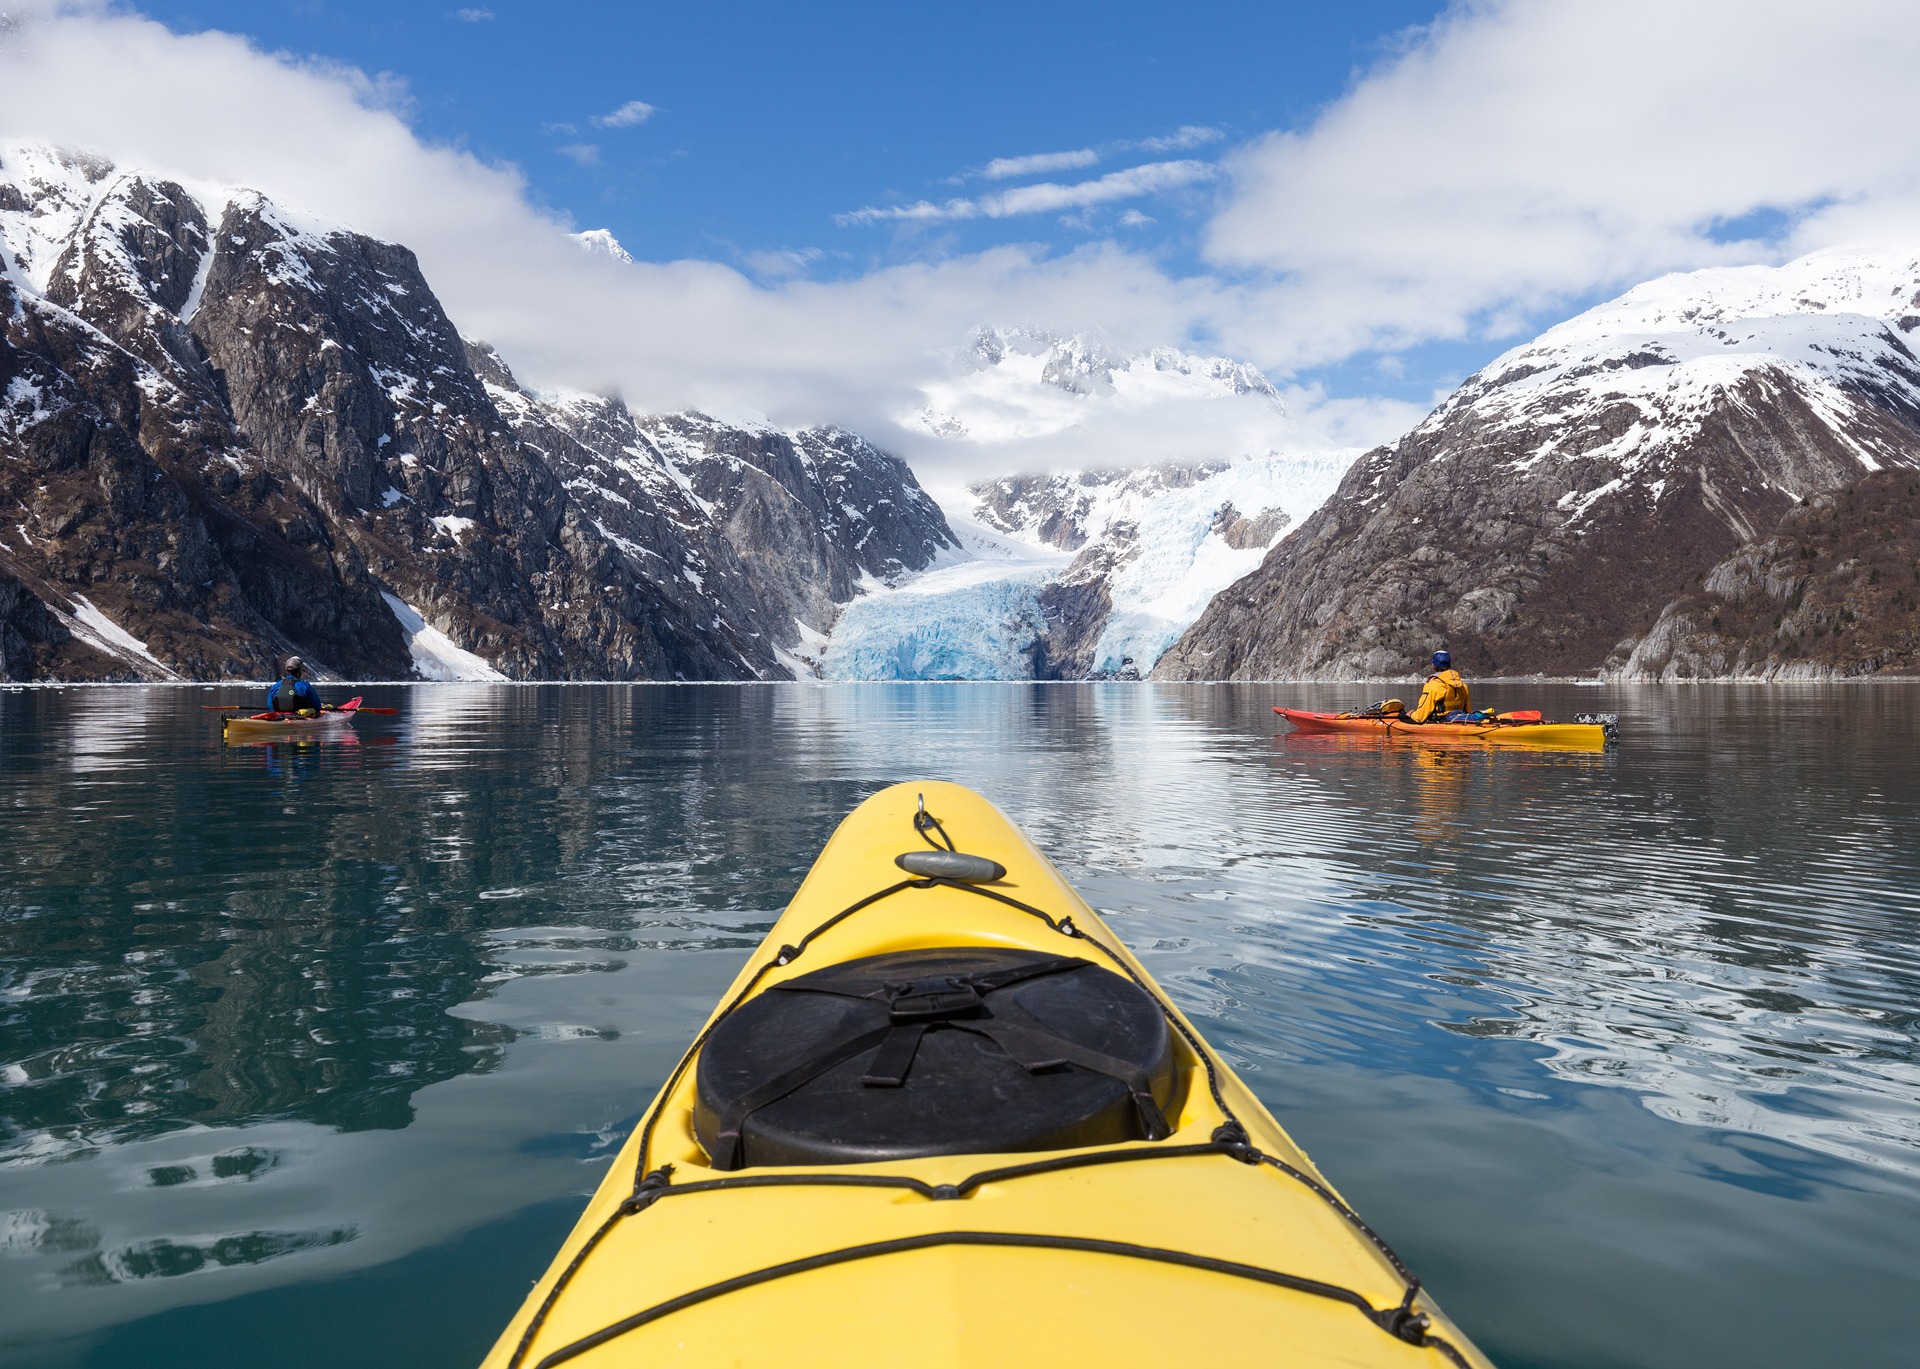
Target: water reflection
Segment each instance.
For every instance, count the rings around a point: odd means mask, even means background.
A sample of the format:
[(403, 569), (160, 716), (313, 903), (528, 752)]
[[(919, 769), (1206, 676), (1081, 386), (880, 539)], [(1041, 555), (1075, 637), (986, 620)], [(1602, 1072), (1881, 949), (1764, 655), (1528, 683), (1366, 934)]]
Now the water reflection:
[[(885, 782), (918, 774), (980, 786), (1029, 830), (1297, 1130), (1354, 1111), (1333, 1155), (1335, 1179), (1380, 1191), (1369, 1218), (1416, 1228), (1433, 1195), (1396, 1207), (1400, 1182), (1425, 1184), (1444, 1144), (1428, 1126), (1418, 1142), (1374, 1101), (1437, 1080), (1456, 1092), (1422, 1105), (1507, 1168), (1477, 1189), (1474, 1221), (1433, 1236), (1429, 1262), (1473, 1295), (1473, 1274), (1531, 1250), (1522, 1217), (1499, 1204), (1534, 1159), (1511, 1123), (1575, 1128), (1606, 1157), (1662, 1156), (1658, 1181), (1793, 1197), (1875, 1187), (1913, 1206), (1919, 1160), (1920, 784), (1907, 765), (1920, 730), (1901, 690), (1534, 690), (1510, 703), (1622, 714), (1623, 747), (1604, 755), (1402, 746), (1366, 738), (1277, 736), (1272, 703), (1350, 703), (1326, 689), (927, 685), (886, 688), (430, 687), (366, 691), (400, 715), (362, 718), (338, 745), (224, 747), (195, 690), (33, 691), (0, 695), (0, 798), (12, 818), (0, 883), (0, 1301), (30, 1311), (7, 1335), (35, 1344), (191, 1301), (385, 1262), (543, 1200), (582, 1190), (842, 813)], [(1624, 1276), (1594, 1297), (1659, 1299)], [(1850, 1217), (1858, 1250), (1883, 1238), (1870, 1218)], [(1593, 1362), (1657, 1362), (1619, 1342)], [(1514, 1294), (1478, 1294), (1515, 1325)], [(1705, 1158), (1682, 1136), (1743, 1147)], [(1759, 1210), (1733, 1206), (1719, 1220), (1730, 1231)], [(1522, 1335), (1525, 1359), (1561, 1361)]]
[[(1476, 991), (1480, 1010), (1440, 1019), (1449, 1031), (1538, 1042), (1549, 1049), (1540, 1062), (1557, 1075), (1634, 1090), (1654, 1112), (1679, 1122), (1751, 1131), (1859, 1161), (1913, 1170), (1920, 1161), (1920, 1081), (1912, 1007), (1920, 993), (1915, 786), (1891, 737), (1832, 725), (1848, 696), (1809, 691), (1794, 709), (1778, 695), (1746, 695), (1704, 719), (1698, 694), (1685, 692), (1637, 718), (1642, 748), (1604, 757), (1408, 749), (1358, 764), (1296, 763), (1293, 774), (1338, 794), (1335, 812), (1402, 813), (1375, 829), (1370, 859), (1351, 859), (1350, 897), (1416, 912), (1439, 908), (1458, 937), (1452, 963), (1433, 963), (1443, 935), (1410, 949), (1403, 971)], [(1779, 793), (1781, 757), (1797, 772), (1791, 796)], [(1329, 848), (1354, 853), (1354, 832), (1329, 835)], [(1328, 936), (1349, 937), (1355, 926), (1337, 918), (1325, 924)], [(1375, 969), (1391, 964), (1375, 939), (1365, 957)], [(1304, 754), (1300, 738), (1278, 742), (1290, 760)], [(1704, 732), (1705, 763), (1685, 727)], [(1846, 713), (1875, 713), (1871, 695)]]

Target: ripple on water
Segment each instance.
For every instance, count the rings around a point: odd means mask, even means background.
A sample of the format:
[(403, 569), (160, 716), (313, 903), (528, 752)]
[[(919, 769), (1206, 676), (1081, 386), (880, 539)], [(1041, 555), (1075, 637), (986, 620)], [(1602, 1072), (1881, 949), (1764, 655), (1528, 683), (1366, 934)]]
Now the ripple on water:
[[(379, 1265), (589, 1184), (843, 813), (885, 781), (921, 775), (973, 783), (1018, 819), (1289, 1124), (1339, 1138), (1329, 1168), (1383, 1230), (1413, 1230), (1427, 1268), (1510, 1331), (1524, 1361), (1571, 1364), (1474, 1273), (1541, 1256), (1509, 1190), (1572, 1140), (1599, 1150), (1582, 1183), (1644, 1161), (1637, 1183), (1712, 1184), (1716, 1203), (1819, 1196), (1783, 1228), (1860, 1267), (1884, 1267), (1887, 1234), (1865, 1217), (1807, 1236), (1855, 1188), (1912, 1199), (1920, 1157), (1920, 785), (1912, 695), (1896, 690), (1529, 690), (1496, 701), (1621, 712), (1625, 745), (1608, 755), (1533, 754), (1276, 737), (1271, 703), (1350, 704), (1348, 689), (923, 686), (895, 688), (420, 688), (365, 692), (403, 711), (330, 746), (222, 748), (190, 691), (38, 691), (0, 696), (0, 800), (11, 818), (0, 878), (0, 1304), (27, 1309), (28, 1337), (49, 1341), (186, 1302)], [(1588, 1363), (1655, 1363), (1631, 1326), (1763, 1323), (1701, 1283), (1596, 1277), (1581, 1324), (1621, 1329)], [(1452, 1193), (1475, 1220), (1423, 1229), (1434, 1195), (1425, 1167), (1452, 1153)], [(1578, 1245), (1593, 1207), (1555, 1224), (1556, 1256), (1606, 1267), (1606, 1244)], [(1737, 1363), (1789, 1362), (1790, 1333), (1744, 1340)], [(1784, 1244), (1747, 1282), (1812, 1278)], [(1780, 1220), (1777, 1206), (1720, 1207), (1731, 1232)], [(1414, 1128), (1378, 1100), (1418, 1096), (1432, 1112)], [(1659, 1241), (1696, 1241), (1677, 1216)]]

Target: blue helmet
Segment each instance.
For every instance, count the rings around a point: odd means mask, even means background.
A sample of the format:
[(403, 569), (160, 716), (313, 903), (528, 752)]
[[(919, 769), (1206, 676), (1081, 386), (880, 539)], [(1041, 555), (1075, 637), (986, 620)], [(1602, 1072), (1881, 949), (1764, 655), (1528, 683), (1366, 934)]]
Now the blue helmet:
[(1434, 652), (1431, 658), (1432, 667), (1436, 670), (1443, 670), (1449, 668), (1451, 664), (1450, 653), (1444, 649)]

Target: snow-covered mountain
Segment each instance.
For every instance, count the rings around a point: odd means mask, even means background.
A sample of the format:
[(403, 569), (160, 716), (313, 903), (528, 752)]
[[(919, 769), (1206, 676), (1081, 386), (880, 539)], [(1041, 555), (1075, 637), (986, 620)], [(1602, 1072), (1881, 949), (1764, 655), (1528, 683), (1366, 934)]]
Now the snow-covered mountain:
[(1109, 433), (1116, 424), (1148, 422), (1159, 428), (1177, 411), (1185, 423), (1203, 408), (1215, 410), (1202, 441), (1211, 443), (1224, 431), (1242, 439), (1234, 449), (1212, 450), (1207, 459), (1229, 458), (1297, 443), (1297, 428), (1274, 386), (1254, 367), (1224, 358), (1198, 356), (1167, 347), (1118, 356), (1097, 338), (1084, 335), (1063, 336), (1031, 325), (1001, 330), (983, 324), (954, 355), (948, 378), (925, 386), (923, 405), (901, 417), (904, 425), (936, 437), (992, 445), (1050, 437), (1087, 426)]
[[(1470, 672), (1575, 674), (1624, 669), (1664, 608), (1742, 546), (1766, 537), (1801, 500), (1855, 484), (1878, 468), (1920, 466), (1920, 367), (1910, 337), (1920, 322), (1920, 258), (1911, 253), (1836, 249), (1780, 266), (1713, 270), (1660, 278), (1562, 324), (1483, 368), (1406, 437), (1368, 453), (1347, 475), (1334, 497), (1250, 576), (1219, 596), (1157, 668), (1171, 678), (1401, 676), (1443, 643)], [(1660, 673), (1645, 660), (1632, 673)]]
[(946, 507), (966, 549), (926, 572), (874, 590), (848, 604), (819, 661), (828, 678), (1049, 678), (1136, 677), (1144, 673), (1222, 587), (1251, 571), (1281, 534), (1325, 499), (1354, 452), (1309, 452), (1238, 461), (1006, 478), (975, 484)]
[(0, 519), (0, 679), (258, 676), (292, 650), (338, 674), (574, 678), (783, 678), (858, 585), (924, 568), (954, 537), (905, 464), (846, 432), (729, 426), (700, 415), (632, 416), (616, 400), (527, 394), (493, 352), (458, 336), (407, 249), (306, 217), (248, 190), (180, 183), (41, 145), (0, 146), (0, 507), (14, 510)]
[(458, 335), (409, 252), (235, 188), (185, 184), (40, 145), (0, 146), (0, 679), (257, 676), (292, 650), (339, 674), (583, 678), (981, 677), (1399, 675), (1444, 641), (1472, 673), (1785, 674), (1920, 669), (1912, 593), (1893, 585), (1913, 490), (1887, 473), (1920, 467), (1920, 257), (1908, 252), (1828, 251), (1779, 267), (1707, 271), (1652, 281), (1496, 359), (1406, 436), (1359, 459), (1299, 425), (1274, 387), (1247, 365), (1170, 350), (1119, 354), (1092, 337), (982, 328), (905, 418), (923, 439), (989, 471), (1044, 454), (1058, 474), (997, 479), (945, 497), (960, 534), (903, 462), (851, 433), (632, 413), (613, 397), (529, 392), (492, 350)]
[(854, 600), (815, 659), (828, 678), (1075, 678), (1142, 674), (1221, 588), (1253, 569), (1280, 533), (1318, 507), (1355, 455), (1300, 424), (1277, 389), (1250, 364), (1166, 348), (1122, 354), (1090, 335), (1064, 335), (1036, 327), (981, 327), (955, 353), (946, 378), (925, 387), (920, 406), (900, 417), (904, 426), (934, 442), (933, 457), (981, 470), (1038, 460), (1054, 473), (1008, 477), (940, 491), (941, 502), (965, 546), (922, 575), (899, 578)]
[(1063, 334), (1032, 326), (1004, 328), (981, 326), (949, 355), (943, 377), (922, 384), (915, 401), (895, 415), (915, 458), (925, 470), (965, 470), (974, 472), (1120, 470), (1151, 466), (1231, 463), (1285, 453), (1328, 450), (1353, 444), (1301, 417), (1257, 368), (1234, 360), (1165, 348), (1125, 352), (1092, 334)]

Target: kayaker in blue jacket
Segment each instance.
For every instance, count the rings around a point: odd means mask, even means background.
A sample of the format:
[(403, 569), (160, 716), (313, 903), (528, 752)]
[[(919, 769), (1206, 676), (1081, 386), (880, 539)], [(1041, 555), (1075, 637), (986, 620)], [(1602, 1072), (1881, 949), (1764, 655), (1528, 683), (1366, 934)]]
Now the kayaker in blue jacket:
[(281, 679), (269, 688), (267, 699), (267, 711), (313, 716), (331, 707), (321, 703), (317, 691), (304, 676), (303, 662), (297, 655), (286, 659)]

